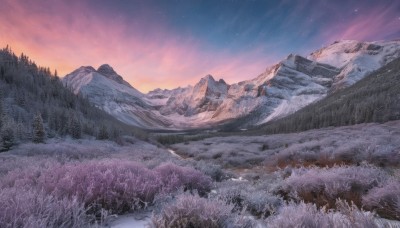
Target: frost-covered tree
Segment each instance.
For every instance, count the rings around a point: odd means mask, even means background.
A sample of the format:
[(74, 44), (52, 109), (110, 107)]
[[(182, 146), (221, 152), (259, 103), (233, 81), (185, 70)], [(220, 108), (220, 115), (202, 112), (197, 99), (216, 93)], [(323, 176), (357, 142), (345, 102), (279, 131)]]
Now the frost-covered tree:
[(109, 136), (107, 127), (103, 125), (100, 129), (98, 134), (97, 139), (102, 140), (110, 139), (109, 138)]
[(10, 149), (15, 143), (15, 136), (14, 132), (15, 124), (13, 120), (7, 116), (6, 115), (2, 115), (1, 118), (2, 125), (0, 129), (0, 136), (1, 144), (0, 151), (6, 151)]
[[(14, 129), (16, 139), (22, 142), (32, 140), (34, 128), (32, 115), (40, 111), (42, 120), (46, 127), (46, 135), (50, 136), (64, 136), (69, 134), (79, 138), (79, 133), (76, 129), (81, 128), (82, 133), (97, 137), (101, 124), (107, 128), (109, 138), (114, 139), (112, 129), (115, 128), (123, 134), (141, 137), (145, 137), (146, 133), (134, 127), (122, 123), (103, 111), (90, 104), (88, 100), (82, 96), (74, 94), (72, 90), (64, 86), (62, 82), (57, 76), (58, 72), (37, 65), (24, 54), (18, 56), (13, 53), (9, 47), (0, 49), (0, 103), (4, 103), (0, 109), (0, 113), (6, 113), (16, 123), (20, 124), (19, 129)], [(75, 116), (78, 121), (70, 125), (69, 116)], [(71, 127), (76, 130), (71, 134)]]
[(72, 116), (70, 117), (69, 126), (69, 132), (72, 137), (76, 139), (77, 139), (81, 138), (81, 134), (82, 130), (81, 124), (77, 117), (76, 116)]
[(35, 117), (34, 116), (33, 131), (33, 142), (38, 143), (43, 143), (44, 141), (45, 136), (45, 132), (42, 118), (40, 113), (37, 113)]

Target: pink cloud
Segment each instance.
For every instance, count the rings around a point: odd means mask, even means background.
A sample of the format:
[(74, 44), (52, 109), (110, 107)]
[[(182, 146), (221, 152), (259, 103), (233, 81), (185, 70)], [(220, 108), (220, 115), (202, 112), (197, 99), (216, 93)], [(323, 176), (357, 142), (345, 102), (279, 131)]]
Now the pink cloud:
[(230, 83), (255, 77), (262, 72), (271, 60), (263, 58), (257, 49), (235, 55), (228, 52), (218, 52), (207, 50), (201, 42), (192, 37), (180, 38), (168, 31), (167, 27), (160, 22), (139, 20), (135, 25), (124, 22), (123, 18), (111, 17), (105, 13), (97, 14), (82, 1), (49, 1), (45, 8), (33, 1), (24, 1), (4, 0), (0, 9), (0, 45), (4, 46), (9, 43), (16, 53), (23, 52), (42, 65), (57, 69), (60, 75), (64, 75), (83, 65), (90, 65), (97, 67), (104, 63), (108, 63), (129, 82), (135, 87), (144, 92), (157, 88), (172, 88), (196, 83), (203, 76), (209, 73), (225, 79)]

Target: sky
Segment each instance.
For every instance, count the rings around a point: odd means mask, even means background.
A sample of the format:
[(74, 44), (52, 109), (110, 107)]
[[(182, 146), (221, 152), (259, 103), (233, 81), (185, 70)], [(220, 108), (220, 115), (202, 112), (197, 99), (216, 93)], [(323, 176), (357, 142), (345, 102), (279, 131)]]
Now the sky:
[(364, 41), (400, 39), (400, 0), (218, 0), (35, 0), (0, 0), (0, 47), (10, 46), (16, 54), (23, 52), (39, 65), (57, 69), (58, 75), (63, 76), (82, 66), (92, 66), (96, 68), (105, 63), (110, 65), (133, 86), (143, 92), (159, 88), (171, 89), (180, 86), (193, 85), (206, 75), (211, 73), (216, 79), (223, 78), (228, 84), (254, 78), (263, 72), (266, 68), (283, 59), (291, 53), (306, 55), (337, 40), (348, 39)]

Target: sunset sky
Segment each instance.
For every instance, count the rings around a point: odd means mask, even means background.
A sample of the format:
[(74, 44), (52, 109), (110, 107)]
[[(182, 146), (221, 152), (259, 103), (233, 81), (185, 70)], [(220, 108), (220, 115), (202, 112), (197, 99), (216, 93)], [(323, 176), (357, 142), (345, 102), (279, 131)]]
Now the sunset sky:
[(231, 83), (253, 78), (264, 71), (266, 67), (284, 58), (291, 53), (306, 55), (312, 51), (340, 39), (353, 39), (366, 41), (400, 39), (400, 0), (284, 0), (280, 1), (264, 0), (159, 0), (87, 0), (0, 0), (0, 46), (5, 47), (8, 43), (17, 54), (23, 52), (40, 65), (56, 69), (61, 77), (83, 65), (97, 67), (104, 63), (108, 63), (121, 75), (136, 88), (143, 92), (158, 88), (172, 88), (195, 83), (208, 73)]

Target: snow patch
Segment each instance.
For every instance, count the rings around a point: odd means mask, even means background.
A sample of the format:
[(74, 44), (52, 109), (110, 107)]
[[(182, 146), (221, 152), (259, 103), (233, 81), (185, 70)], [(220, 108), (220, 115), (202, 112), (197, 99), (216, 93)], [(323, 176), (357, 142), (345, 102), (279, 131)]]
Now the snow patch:
[(309, 104), (310, 104), (315, 101), (320, 99), (324, 96), (318, 95), (302, 95), (298, 96), (294, 96), (289, 100), (283, 100), (281, 104), (273, 110), (273, 112), (265, 119), (259, 122), (258, 124), (262, 124), (278, 118), (281, 118), (295, 112)]

